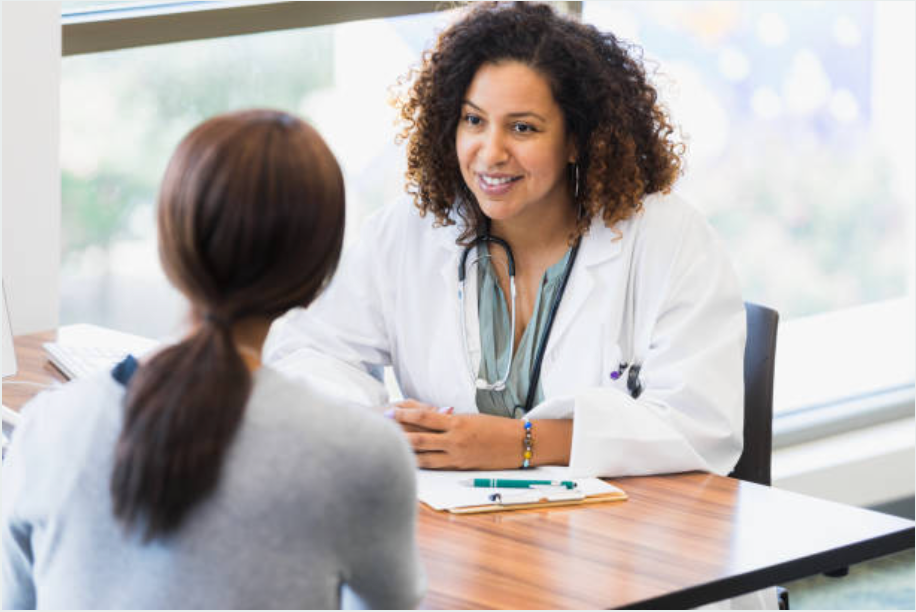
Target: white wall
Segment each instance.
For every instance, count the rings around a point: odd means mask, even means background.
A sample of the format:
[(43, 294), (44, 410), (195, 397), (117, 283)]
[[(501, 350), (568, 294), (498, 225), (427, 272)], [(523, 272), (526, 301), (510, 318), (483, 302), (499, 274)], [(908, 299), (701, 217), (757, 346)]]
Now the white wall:
[(59, 89), (61, 58), (60, 2), (7, 1), (2, 3), (0, 20), (2, 49), (2, 152), (0, 172), (2, 223), (2, 274), (7, 295), (13, 332), (19, 334), (54, 328), (58, 324), (60, 251)]

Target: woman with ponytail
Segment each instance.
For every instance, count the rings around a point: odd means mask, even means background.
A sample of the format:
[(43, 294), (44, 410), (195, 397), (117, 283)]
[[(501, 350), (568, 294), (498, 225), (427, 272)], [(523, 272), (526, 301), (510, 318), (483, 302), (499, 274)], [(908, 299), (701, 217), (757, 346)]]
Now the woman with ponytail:
[(289, 380), (259, 360), (270, 322), (292, 307), (308, 305), (323, 290), (338, 262), (344, 228), (344, 187), (338, 164), (318, 133), (302, 121), (282, 112), (255, 110), (215, 117), (196, 128), (181, 142), (165, 173), (158, 202), (159, 254), (168, 278), (190, 301), (191, 330), (184, 339), (139, 363), (130, 356), (111, 373), (70, 383), (60, 391), (42, 394), (29, 405), (3, 468), (3, 605), (8, 608), (334, 608), (345, 594), (353, 604), (387, 608), (413, 607), (422, 593), (422, 577), (414, 538), (415, 490), (412, 453), (394, 424), (347, 405), (336, 405), (315, 390)]

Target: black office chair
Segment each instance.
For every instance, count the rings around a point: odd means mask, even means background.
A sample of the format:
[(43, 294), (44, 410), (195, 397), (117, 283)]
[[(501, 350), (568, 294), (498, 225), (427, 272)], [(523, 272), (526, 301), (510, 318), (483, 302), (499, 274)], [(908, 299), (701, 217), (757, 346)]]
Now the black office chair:
[(779, 316), (778, 311), (746, 301), (747, 335), (744, 362), (745, 399), (744, 404), (744, 448), (738, 462), (730, 475), (735, 478), (769, 486), (771, 479), (773, 400), (773, 389), (777, 331)]
[[(771, 486), (773, 395), (776, 345), (779, 316), (778, 311), (746, 301), (747, 336), (744, 361), (745, 400), (744, 405), (744, 447), (738, 462), (730, 475), (734, 478)], [(779, 609), (785, 610), (789, 609), (788, 591), (782, 587), (777, 587)]]

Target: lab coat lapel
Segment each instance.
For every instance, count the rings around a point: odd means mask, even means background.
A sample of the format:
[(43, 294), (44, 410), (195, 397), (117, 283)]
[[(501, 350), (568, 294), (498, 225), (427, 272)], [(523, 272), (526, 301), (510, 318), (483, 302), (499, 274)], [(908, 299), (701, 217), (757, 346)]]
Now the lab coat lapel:
[(553, 324), (545, 351), (545, 355), (550, 355), (557, 343), (563, 336), (575, 319), (577, 313), (587, 301), (595, 286), (595, 280), (591, 271), (581, 260), (577, 260), (572, 271)]
[[(462, 382), (463, 388), (474, 390), (473, 382), (476, 378), (480, 367), (481, 349), (478, 308), (478, 274), (468, 274), (466, 277), (464, 303), (464, 313), (460, 309), (458, 295), (458, 265), (465, 247), (457, 246), (456, 241), (459, 231), (456, 225), (437, 229), (441, 247), (449, 253), (443, 257), (444, 263), (440, 271), (445, 287), (445, 294), (448, 298), (451, 315), (454, 322), (455, 336), (460, 357), (460, 366), (455, 371)], [(462, 330), (460, 317), (464, 317), (466, 329), (467, 353), (461, 337)], [(470, 354), (470, 360), (473, 371), (469, 369), (466, 354)], [(467, 259), (474, 260), (473, 253)], [(469, 270), (473, 272), (473, 267), (469, 265)], [(475, 405), (472, 397), (471, 405)]]
[(576, 319), (577, 315), (589, 298), (596, 287), (596, 283), (594, 267), (618, 255), (621, 249), (622, 240), (615, 236), (612, 230), (608, 229), (600, 218), (595, 218), (592, 223), (589, 232), (584, 236), (565, 291), (556, 316), (545, 351), (548, 356)]
[(471, 357), (471, 365), (476, 369), (472, 372), (468, 370), (467, 359), (462, 357), (463, 365), (462, 369), (467, 375), (467, 380), (472, 380), (476, 377), (479, 367), (481, 350), (477, 304), (477, 274), (470, 274), (466, 277), (464, 303), (464, 312), (462, 312), (459, 303), (459, 293), (458, 268), (461, 251), (459, 250), (451, 257), (447, 257), (441, 271), (446, 293), (448, 296), (460, 349), (463, 353), (465, 348), (460, 337), (462, 328), (460, 318), (464, 316), (467, 335), (467, 349)]

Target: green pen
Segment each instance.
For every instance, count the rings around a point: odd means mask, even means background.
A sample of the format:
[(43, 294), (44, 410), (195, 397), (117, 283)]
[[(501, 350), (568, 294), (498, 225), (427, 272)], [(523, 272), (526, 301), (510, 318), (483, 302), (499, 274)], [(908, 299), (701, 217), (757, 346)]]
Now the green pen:
[(518, 479), (484, 478), (474, 478), (476, 479), (462, 481), (462, 484), (477, 488), (526, 488), (549, 487), (563, 487), (567, 489), (572, 489), (577, 487), (577, 483), (573, 481), (562, 481), (540, 480)]

